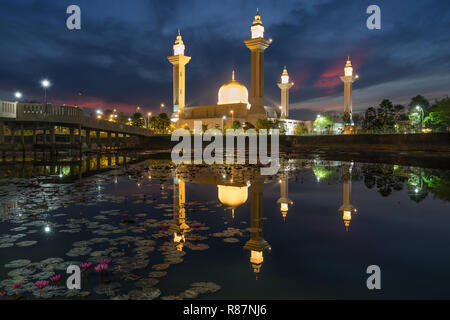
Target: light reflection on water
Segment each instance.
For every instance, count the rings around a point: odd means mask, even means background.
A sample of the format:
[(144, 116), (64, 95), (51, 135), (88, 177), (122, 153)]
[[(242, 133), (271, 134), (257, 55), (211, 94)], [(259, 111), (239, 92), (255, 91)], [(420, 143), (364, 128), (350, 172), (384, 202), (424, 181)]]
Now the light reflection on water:
[[(284, 160), (277, 176), (260, 176), (259, 168), (243, 166), (174, 166), (165, 160), (146, 160), (132, 165), (137, 157), (108, 156), (85, 158), (82, 165), (60, 163), (30, 167), (20, 165), (0, 167), (0, 195), (1, 203), (0, 222), (0, 291), (5, 290), (12, 297), (15, 293), (10, 287), (11, 282), (24, 282), (24, 292), (18, 292), (25, 298), (40, 297), (32, 283), (58, 273), (65, 275), (64, 264), (90, 261), (97, 265), (103, 258), (112, 260), (109, 271), (101, 276), (92, 271), (83, 280), (83, 294), (91, 298), (201, 298), (225, 299), (366, 298), (449, 298), (447, 269), (450, 264), (450, 256), (443, 248), (450, 246), (450, 222), (448, 201), (450, 197), (450, 173), (446, 171), (391, 165), (296, 159)], [(383, 293), (375, 293), (365, 289), (366, 267), (377, 263), (382, 269)], [(62, 287), (47, 288), (49, 298), (82, 298), (71, 295)], [(9, 268), (2, 266), (17, 259), (31, 260), (27, 266)], [(41, 262), (51, 257), (63, 260), (50, 264)], [(103, 171), (125, 161), (126, 165), (111, 171)]]

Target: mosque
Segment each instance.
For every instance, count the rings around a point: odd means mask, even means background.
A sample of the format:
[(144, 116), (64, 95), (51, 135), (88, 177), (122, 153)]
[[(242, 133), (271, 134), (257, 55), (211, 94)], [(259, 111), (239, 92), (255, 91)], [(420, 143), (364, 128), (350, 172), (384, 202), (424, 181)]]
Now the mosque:
[(186, 66), (192, 57), (185, 56), (185, 46), (179, 31), (173, 47), (173, 55), (168, 57), (169, 62), (173, 65), (173, 108), (172, 121), (176, 123), (178, 128), (187, 128), (195, 132), (194, 121), (200, 121), (209, 128), (215, 128), (219, 129), (232, 128), (234, 122), (238, 121), (243, 128), (255, 126), (258, 119), (278, 120), (283, 123), (287, 134), (295, 134), (295, 128), (301, 121), (310, 132), (312, 129), (312, 121), (302, 121), (289, 119), (289, 89), (294, 85), (290, 81), (286, 66), (282, 73), (280, 83), (277, 84), (281, 91), (281, 105), (277, 108), (264, 105), (264, 52), (271, 44), (273, 40), (264, 38), (264, 28), (258, 9), (250, 30), (252, 37), (244, 42), (251, 53), (251, 85), (250, 96), (247, 88), (237, 80), (238, 76), (235, 71), (231, 71), (231, 80), (220, 87), (218, 94), (218, 101), (216, 105), (185, 106), (185, 82)]

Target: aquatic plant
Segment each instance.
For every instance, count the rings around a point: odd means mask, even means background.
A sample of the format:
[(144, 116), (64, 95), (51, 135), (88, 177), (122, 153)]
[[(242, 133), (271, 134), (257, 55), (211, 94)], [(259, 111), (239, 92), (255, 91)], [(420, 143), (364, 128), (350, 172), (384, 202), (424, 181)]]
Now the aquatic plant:
[(85, 270), (89, 269), (92, 265), (92, 264), (91, 262), (87, 262), (85, 263), (81, 263), (80, 267), (84, 270)]
[(45, 280), (41, 280), (43, 281), (38, 281), (34, 284), (40, 289), (40, 295), (41, 297), (44, 289), (44, 288), (48, 286), (49, 282)]
[(59, 275), (56, 275), (50, 278), (51, 282), (54, 284), (59, 283), (59, 282), (61, 279), (61, 274), (57, 274)]
[(18, 295), (18, 290), (22, 285), (22, 283), (15, 283), (17, 284), (13, 284), (12, 286), (15, 290), (16, 288), (16, 295)]

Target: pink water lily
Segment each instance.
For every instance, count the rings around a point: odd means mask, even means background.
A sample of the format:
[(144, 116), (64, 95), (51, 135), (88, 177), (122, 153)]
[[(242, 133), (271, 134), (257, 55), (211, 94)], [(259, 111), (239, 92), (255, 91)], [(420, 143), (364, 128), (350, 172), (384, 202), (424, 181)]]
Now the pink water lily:
[(19, 283), (12, 285), (13, 288), (18, 289), (22, 286), (22, 283)]
[(108, 264), (112, 261), (108, 259), (104, 259), (106, 260), (102, 260), (101, 263), (102, 264), (110, 265)]
[(47, 286), (48, 286), (49, 282), (50, 281), (42, 280), (41, 281), (37, 281), (35, 284), (38, 288), (42, 289), (41, 290)]
[(91, 267), (92, 265), (92, 263), (91, 262), (87, 262), (85, 263), (81, 263), (80, 267), (83, 269), (87, 269)]
[(108, 269), (108, 265), (103, 263), (99, 264), (94, 268), (96, 272), (101, 272)]
[(34, 284), (40, 289), (40, 295), (41, 297), (44, 289), (44, 288), (48, 286), (49, 282), (50, 281), (41, 280), (43, 281), (38, 281)]
[(56, 283), (60, 281), (61, 277), (61, 275), (59, 274), (57, 275), (56, 275), (50, 278), (50, 279), (52, 283)]
[(2, 297), (6, 295), (8, 293), (4, 292), (0, 292), (0, 297)]

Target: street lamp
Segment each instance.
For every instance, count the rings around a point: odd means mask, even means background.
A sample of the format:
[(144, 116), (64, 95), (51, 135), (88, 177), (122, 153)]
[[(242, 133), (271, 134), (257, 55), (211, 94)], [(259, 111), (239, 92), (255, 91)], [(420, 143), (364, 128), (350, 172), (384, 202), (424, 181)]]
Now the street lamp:
[(160, 105), (160, 111), (162, 114), (163, 111), (163, 107), (164, 109), (165, 105), (166, 104), (162, 103)]
[(232, 116), (232, 128), (234, 124), (234, 110), (231, 110), (230, 112)]
[(22, 98), (22, 93), (18, 91), (16, 92), (15, 93), (15, 98), (19, 100)]
[(227, 117), (224, 115), (222, 118), (222, 132), (224, 129), (224, 121), (225, 121)]
[(418, 106), (416, 106), (416, 110), (420, 110), (421, 112), (420, 130), (421, 133), (422, 131), (424, 116), (424, 112), (422, 107)]
[(48, 79), (44, 79), (41, 81), (41, 85), (44, 89), (44, 95), (45, 105), (47, 105), (47, 88), (50, 87), (51, 84), (49, 80)]

